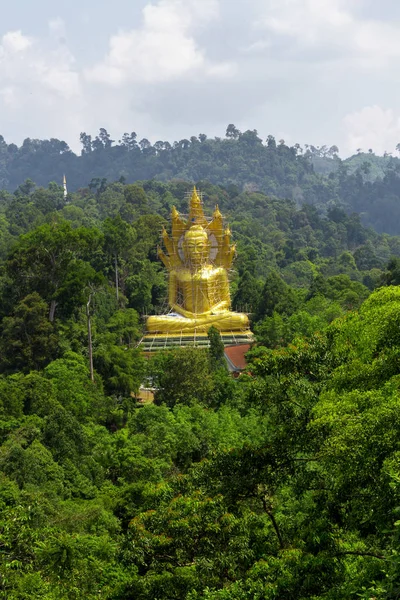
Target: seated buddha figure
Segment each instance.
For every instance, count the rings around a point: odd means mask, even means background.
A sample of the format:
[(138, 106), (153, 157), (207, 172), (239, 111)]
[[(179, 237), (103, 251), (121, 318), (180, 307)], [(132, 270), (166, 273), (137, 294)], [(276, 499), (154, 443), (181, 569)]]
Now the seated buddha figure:
[(169, 272), (169, 304), (171, 311), (168, 315), (148, 317), (147, 328), (148, 333), (173, 334), (182, 333), (187, 334), (206, 333), (212, 325), (221, 332), (240, 331), (249, 331), (249, 323), (247, 315), (230, 311), (230, 299), (228, 273), (235, 251), (235, 247), (230, 245), (230, 230), (223, 230), (222, 217), (217, 206), (210, 224), (205, 219), (200, 199), (195, 189), (191, 198), (189, 219), (186, 223), (173, 207), (172, 212), (172, 239), (163, 230), (163, 239), (168, 255), (159, 249), (159, 255)]

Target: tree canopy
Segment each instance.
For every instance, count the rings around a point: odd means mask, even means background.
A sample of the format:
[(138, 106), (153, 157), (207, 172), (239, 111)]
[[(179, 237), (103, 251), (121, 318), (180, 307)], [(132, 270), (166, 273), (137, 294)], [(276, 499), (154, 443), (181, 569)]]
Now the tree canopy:
[[(12, 192), (18, 188), (23, 196), (35, 193), (35, 187), (32, 182), (45, 187), (51, 182), (61, 182), (62, 174), (67, 173), (69, 191), (74, 191), (87, 185), (97, 194), (104, 192), (107, 181), (128, 182), (125, 192), (127, 210), (145, 210), (148, 199), (141, 191), (140, 182), (151, 179), (164, 182), (172, 180), (208, 181), (215, 185), (222, 185), (229, 190), (258, 192), (292, 200), (300, 205), (307, 204), (326, 211), (339, 206), (349, 214), (356, 212), (361, 214), (363, 224), (390, 234), (399, 234), (399, 191), (400, 160), (389, 154), (377, 157), (371, 148), (365, 153), (361, 149), (352, 157), (341, 161), (337, 146), (289, 145), (283, 140), (277, 141), (270, 134), (263, 140), (255, 129), (242, 132), (233, 124), (228, 124), (224, 137), (209, 138), (203, 133), (173, 142), (158, 140), (153, 144), (146, 138), (139, 139), (136, 132), (124, 133), (118, 141), (112, 140), (110, 134), (102, 127), (96, 136), (82, 131), (80, 137), (81, 155), (75, 154), (64, 141), (53, 138), (49, 140), (25, 139), (21, 145), (9, 144), (0, 135), (0, 187)], [(62, 187), (53, 183), (52, 197), (43, 196), (40, 201), (59, 209), (63, 196)], [(35, 216), (23, 201), (18, 200), (13, 207), (18, 210), (25, 204), (24, 214), (20, 215), (21, 223)], [(29, 184), (20, 184), (29, 179)]]
[[(143, 315), (165, 311), (166, 279), (156, 248), (173, 205), (184, 214), (191, 180), (108, 181), (108, 153), (133, 154), (145, 162), (167, 160), (169, 148), (127, 134), (116, 147), (104, 129), (94, 140), (84, 133), (82, 158), (95, 164), (101, 154), (104, 166), (86, 187), (70, 193), (66, 201), (59, 186), (36, 187), (31, 179), (0, 195), (0, 599), (108, 599), (244, 600), (250, 598), (274, 600), (390, 600), (399, 596), (398, 532), (399, 480), (400, 238), (366, 228), (357, 214), (349, 214), (341, 207), (303, 204), (233, 182), (199, 182), (207, 212), (217, 204), (232, 228), (239, 252), (231, 278), (233, 307), (250, 313), (255, 338), (245, 371), (233, 379), (225, 367), (221, 337), (212, 327), (208, 333), (210, 348), (175, 348), (146, 357), (138, 346), (145, 329)], [(255, 132), (241, 132), (231, 123), (225, 141), (209, 141), (234, 155), (234, 143), (249, 152), (281, 153), (297, 165), (299, 153), (270, 138), (263, 145)], [(205, 136), (176, 145), (176, 156), (194, 151), (209, 152)], [(318, 158), (339, 162), (333, 149)], [(303, 157), (305, 172), (315, 177), (309, 158)], [(71, 154), (56, 144), (59, 156)], [(340, 163), (334, 177), (343, 177)], [(28, 155), (36, 145), (24, 145)]]

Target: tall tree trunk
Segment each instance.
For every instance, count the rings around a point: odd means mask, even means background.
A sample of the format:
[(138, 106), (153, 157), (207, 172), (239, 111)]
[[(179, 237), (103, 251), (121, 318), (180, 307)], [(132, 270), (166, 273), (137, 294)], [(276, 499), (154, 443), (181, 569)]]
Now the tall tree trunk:
[(90, 374), (90, 378), (93, 383), (94, 383), (94, 377), (93, 360), (92, 337), (91, 328), (90, 307), (92, 296), (90, 293), (89, 297), (88, 302), (86, 306), (87, 326), (88, 330), (88, 342), (89, 358)]
[(115, 259), (115, 279), (116, 291), (117, 307), (118, 309), (119, 299), (119, 289), (118, 272), (118, 268), (117, 255), (116, 253), (114, 257)]
[(49, 319), (50, 322), (53, 322), (55, 317), (55, 314), (57, 303), (55, 300), (51, 300), (50, 304)]

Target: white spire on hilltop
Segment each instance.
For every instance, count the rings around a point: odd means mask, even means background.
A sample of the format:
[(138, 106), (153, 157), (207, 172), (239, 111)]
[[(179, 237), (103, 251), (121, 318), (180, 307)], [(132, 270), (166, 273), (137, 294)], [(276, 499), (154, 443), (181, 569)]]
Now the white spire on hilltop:
[(64, 196), (64, 200), (68, 199), (67, 198), (68, 193), (67, 188), (67, 183), (65, 173), (63, 176), (63, 180)]

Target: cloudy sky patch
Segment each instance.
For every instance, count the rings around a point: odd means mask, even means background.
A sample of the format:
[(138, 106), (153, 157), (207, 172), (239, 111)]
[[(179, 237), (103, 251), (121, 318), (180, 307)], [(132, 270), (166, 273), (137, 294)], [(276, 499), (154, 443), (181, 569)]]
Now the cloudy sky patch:
[(117, 0), (110, 3), (98, 3), (93, 0), (59, 0), (56, 5), (49, 0), (38, 0), (30, 6), (23, 0), (17, 0), (3, 8), (0, 30), (0, 132), (8, 141), (20, 143), (25, 137), (58, 137), (64, 139), (75, 149), (79, 149), (79, 132), (94, 132), (104, 126), (116, 140), (125, 131), (137, 131), (139, 137), (173, 140), (201, 133), (223, 136), (227, 123), (234, 123), (241, 129), (257, 129), (263, 139), (271, 133), (292, 143), (337, 144), (344, 156), (359, 148), (393, 152), (400, 139), (400, 114), (397, 67), (400, 56), (400, 7), (396, 0), (382, 0), (379, 5), (371, 0)]

